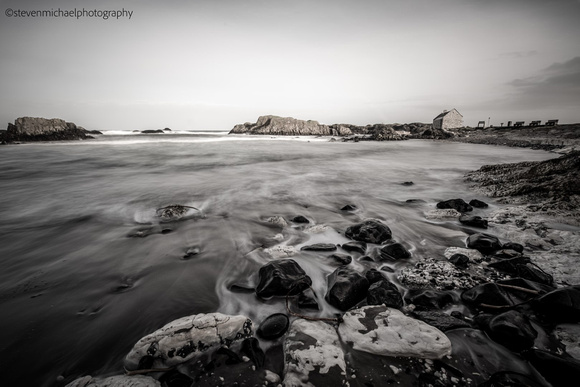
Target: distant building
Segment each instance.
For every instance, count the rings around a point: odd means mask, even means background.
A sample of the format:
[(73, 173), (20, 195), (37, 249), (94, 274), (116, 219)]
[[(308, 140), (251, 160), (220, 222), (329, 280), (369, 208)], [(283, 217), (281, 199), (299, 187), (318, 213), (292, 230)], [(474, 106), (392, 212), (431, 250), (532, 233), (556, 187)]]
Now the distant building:
[(444, 111), (436, 117), (434, 118), (433, 123), (433, 129), (444, 129), (459, 128), (463, 127), (463, 116), (455, 109), (453, 109), (448, 111)]

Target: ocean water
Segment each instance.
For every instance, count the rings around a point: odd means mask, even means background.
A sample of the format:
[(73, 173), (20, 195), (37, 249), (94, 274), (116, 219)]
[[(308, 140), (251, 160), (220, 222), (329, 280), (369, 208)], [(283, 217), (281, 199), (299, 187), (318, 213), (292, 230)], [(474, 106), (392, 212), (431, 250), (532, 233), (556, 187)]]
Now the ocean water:
[[(454, 222), (426, 220), (424, 214), (439, 201), (459, 197), (468, 201), (476, 197), (497, 207), (493, 200), (471, 193), (461, 176), (486, 164), (548, 159), (556, 156), (543, 151), (423, 140), (345, 143), (318, 138), (231, 136), (221, 133), (196, 132), (155, 135), (109, 132), (93, 141), (13, 145), (0, 147), (0, 374), (1, 385), (58, 386), (84, 375), (123, 374), (123, 358), (138, 339), (178, 317), (206, 312), (243, 313), (258, 322), (270, 314), (286, 310), (283, 301), (259, 302), (254, 295), (229, 291), (231, 284), (256, 284), (258, 267), (272, 259), (263, 249), (278, 246), (300, 246), (318, 242), (344, 243), (344, 229), (366, 218), (379, 218), (392, 228), (394, 239), (405, 244), (414, 255), (410, 262), (391, 265), (394, 271), (425, 256), (439, 257), (448, 246), (463, 246), (469, 231)], [(336, 269), (330, 262), (309, 252), (292, 256), (312, 278), (322, 309), (319, 316), (327, 316), (336, 311), (322, 300), (326, 289), (326, 275)], [(162, 223), (156, 210), (173, 203), (195, 207), (181, 221)], [(359, 271), (385, 265), (354, 260), (351, 266)], [(266, 220), (274, 215), (284, 217), (290, 224), (283, 228)], [(289, 222), (295, 215), (303, 215), (312, 222), (306, 227)], [(359, 210), (352, 212), (339, 211), (346, 204), (355, 204)], [(187, 250), (198, 248), (200, 254), (184, 259)], [(423, 200), (407, 204), (408, 198)], [(411, 187), (400, 184), (412, 180)], [(145, 237), (131, 236), (140, 231)]]

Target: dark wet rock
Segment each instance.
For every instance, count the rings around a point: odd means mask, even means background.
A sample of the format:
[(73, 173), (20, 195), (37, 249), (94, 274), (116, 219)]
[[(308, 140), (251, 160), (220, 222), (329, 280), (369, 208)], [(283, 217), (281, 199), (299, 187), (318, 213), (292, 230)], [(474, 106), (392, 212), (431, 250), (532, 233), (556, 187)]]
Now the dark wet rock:
[(425, 203), (425, 200), (419, 199), (409, 199), (404, 202), (411, 204), (416, 204)]
[(185, 253), (183, 257), (183, 259), (189, 259), (201, 253), (201, 250), (199, 246), (193, 246), (189, 248), (188, 248)]
[(573, 322), (580, 322), (580, 285), (576, 285), (558, 289), (539, 297), (533, 304), (533, 309), (543, 314), (551, 321), (556, 323)]
[(411, 186), (415, 184), (411, 181), (407, 181), (402, 183), (401, 184), (401, 185), (406, 186)]
[(374, 259), (371, 257), (367, 255), (360, 257), (358, 260), (362, 262), (374, 262)]
[(405, 297), (405, 301), (409, 304), (414, 304), (418, 309), (416, 310), (423, 310), (440, 309), (454, 302), (453, 295), (449, 292), (426, 289), (410, 289)]
[(341, 208), (341, 211), (353, 211), (357, 210), (357, 206), (353, 204), (347, 204)]
[(383, 266), (379, 268), (381, 269), (379, 270), (384, 271), (390, 273), (395, 273), (395, 270), (392, 268), (388, 266)]
[(296, 223), (310, 223), (310, 221), (305, 217), (301, 215), (300, 215), (293, 217), (292, 221)]
[(474, 287), (465, 291), (461, 294), (461, 299), (467, 303), (478, 307), (482, 305), (497, 306), (502, 307), (507, 306), (511, 306), (515, 304), (506, 290), (495, 283), (485, 283)]
[(382, 356), (397, 356), (416, 357), (424, 359), (436, 359), (441, 358), (451, 353), (451, 342), (441, 331), (419, 320), (407, 316), (398, 310), (380, 305), (362, 307), (349, 311), (343, 316), (343, 320), (338, 329), (341, 339), (348, 344), (352, 345), (354, 349)]
[(353, 242), (348, 242), (341, 245), (341, 248), (349, 252), (357, 252), (361, 254), (365, 254), (366, 252), (367, 247), (366, 243), (362, 242), (355, 241)]
[(458, 268), (465, 268), (467, 267), (470, 260), (466, 255), (457, 253), (458, 254), (454, 254), (447, 260)]
[(535, 380), (528, 376), (524, 375), (520, 373), (507, 371), (501, 371), (493, 374), (487, 381), (483, 383), (478, 385), (478, 387), (545, 387), (546, 385)]
[(334, 327), (321, 321), (310, 321), (303, 319), (296, 319), (292, 323), (284, 342), (285, 363), (283, 380), (285, 386), (302, 386), (306, 385), (319, 386), (342, 386), (345, 379), (346, 363), (339, 337)]
[(297, 304), (300, 309), (320, 310), (320, 307), (316, 299), (315, 295), (311, 289), (308, 289), (298, 295), (297, 300)]
[(285, 334), (289, 327), (289, 319), (287, 315), (281, 313), (277, 313), (269, 316), (261, 323), (257, 330), (257, 335), (262, 338), (266, 340), (273, 340), (279, 338)]
[(219, 313), (209, 313), (183, 317), (173, 321), (156, 331), (140, 339), (125, 358), (125, 364), (128, 370), (137, 369), (142, 358), (146, 356), (155, 357), (154, 368), (160, 368), (169, 367), (183, 363), (205, 353), (209, 350), (216, 349), (223, 345), (228, 345), (253, 335), (252, 321), (246, 317), (239, 315), (226, 315)]
[(411, 257), (411, 253), (400, 243), (397, 242), (388, 244), (380, 249), (380, 258), (383, 260), (395, 261), (401, 259), (406, 259)]
[(440, 202), (436, 205), (438, 209), (454, 209), (462, 213), (471, 211), (474, 209), (462, 199), (451, 199), (444, 201)]
[(144, 134), (162, 134), (165, 132), (161, 129), (156, 129), (154, 130), (142, 130), (141, 133)]
[(349, 255), (338, 253), (334, 253), (328, 257), (336, 262), (341, 265), (347, 265), (351, 263), (352, 261), (352, 257)]
[(330, 304), (339, 309), (345, 311), (356, 305), (366, 297), (369, 286), (368, 280), (356, 271), (342, 267), (337, 269), (328, 276), (328, 291), (326, 295), (326, 299)]
[(274, 296), (284, 297), (288, 295), (294, 295), (298, 294), (312, 285), (312, 280), (306, 274), (302, 268), (292, 259), (282, 259), (275, 261), (271, 261), (260, 268), (259, 273), (259, 283), (256, 289), (256, 294), (262, 298), (268, 298)]
[(571, 386), (577, 383), (573, 381), (578, 379), (580, 372), (580, 361), (570, 357), (565, 357), (546, 351), (538, 349), (531, 349), (523, 353), (525, 359), (529, 361), (542, 375), (546, 380), (556, 387), (560, 386), (565, 387)]
[(513, 250), (519, 253), (523, 253), (524, 248), (521, 244), (513, 242), (508, 242), (504, 244), (503, 244), (502, 248), (505, 249)]
[(384, 275), (377, 270), (373, 268), (365, 272), (365, 276), (369, 282), (370, 286), (371, 285), (377, 282), (387, 279)]
[(483, 314), (476, 317), (475, 322), (495, 341), (503, 345), (512, 351), (519, 352), (532, 347), (538, 334), (531, 324), (526, 316), (519, 312), (514, 310), (510, 310), (496, 316)]
[(346, 237), (354, 240), (369, 243), (381, 244), (391, 239), (392, 235), (390, 228), (379, 221), (375, 220), (368, 220), (353, 226), (348, 227), (345, 233)]
[(470, 207), (471, 206), (477, 208), (487, 208), (488, 206), (488, 204), (484, 202), (477, 199), (474, 199), (469, 202)]
[(520, 264), (516, 266), (517, 272), (518, 277), (519, 277), (536, 282), (548, 285), (552, 285), (554, 282), (553, 276), (549, 274), (537, 267), (529, 265)]
[(459, 218), (460, 222), (465, 225), (471, 227), (487, 229), (488, 227), (488, 221), (484, 219), (479, 216), (470, 216), (464, 215)]
[(260, 368), (264, 365), (265, 359), (265, 355), (259, 344), (259, 342), (255, 337), (250, 337), (245, 339), (242, 344), (241, 352), (244, 354), (255, 364), (256, 368)]
[(171, 371), (167, 372), (160, 377), (159, 380), (162, 384), (162, 386), (167, 387), (190, 387), (194, 384), (194, 380), (188, 376), (183, 374), (176, 370)]
[(167, 222), (178, 220), (184, 217), (189, 211), (193, 210), (200, 211), (194, 207), (177, 204), (173, 204), (157, 209), (156, 214), (162, 221)]
[(337, 249), (336, 245), (327, 243), (317, 243), (312, 245), (304, 246), (300, 250), (307, 251), (333, 251), (337, 250)]
[(488, 266), (502, 272), (514, 275), (516, 275), (518, 271), (518, 266), (524, 265), (530, 261), (529, 257), (517, 256), (513, 258), (501, 259), (497, 261), (489, 263)]
[(399, 309), (403, 306), (403, 299), (396, 285), (392, 284), (391, 282), (386, 279), (384, 279), (370, 285), (367, 295), (367, 305), (383, 305)]
[(461, 319), (451, 316), (443, 312), (437, 311), (415, 311), (412, 316), (442, 331), (445, 331), (458, 328), (471, 328), (470, 324)]
[(161, 234), (165, 235), (170, 233), (173, 232), (173, 229), (168, 228), (164, 228), (161, 230)]
[(480, 251), (483, 255), (488, 255), (502, 248), (502, 246), (498, 238), (492, 235), (484, 233), (477, 233), (469, 236), (467, 240), (467, 247), (473, 249)]

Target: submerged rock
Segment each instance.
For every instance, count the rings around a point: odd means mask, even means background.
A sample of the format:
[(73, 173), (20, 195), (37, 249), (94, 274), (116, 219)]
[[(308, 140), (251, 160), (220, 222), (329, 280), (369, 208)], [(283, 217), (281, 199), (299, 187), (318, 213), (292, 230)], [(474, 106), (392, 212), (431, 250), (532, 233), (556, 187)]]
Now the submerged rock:
[(435, 210), (431, 210), (425, 213), (425, 218), (431, 220), (438, 220), (445, 219), (458, 218), (462, 215), (461, 214), (460, 212), (454, 209), (439, 209)]
[(312, 285), (312, 280), (298, 264), (293, 259), (283, 259), (270, 262), (261, 267), (259, 271), (259, 283), (256, 289), (256, 294), (261, 298), (269, 298), (275, 296), (284, 297), (288, 295), (294, 295), (298, 294)]
[(392, 233), (389, 227), (377, 220), (367, 220), (354, 226), (349, 226), (345, 232), (345, 236), (350, 239), (362, 242), (380, 244), (392, 238)]
[(296, 223), (310, 223), (310, 221), (305, 217), (301, 215), (300, 215), (293, 217), (292, 221)]
[(452, 199), (440, 202), (436, 205), (438, 209), (454, 209), (462, 213), (467, 212), (469, 212), (473, 210), (472, 206), (468, 204), (462, 199)]
[(304, 246), (300, 249), (303, 251), (333, 251), (337, 250), (337, 249), (336, 245), (327, 243), (317, 243), (310, 245)]
[(368, 306), (349, 311), (343, 317), (343, 322), (339, 327), (339, 333), (342, 340), (357, 350), (383, 356), (400, 356), (417, 357), (425, 359), (438, 359), (451, 353), (451, 342), (441, 331), (421, 321), (406, 316), (396, 309), (379, 306)]
[(339, 338), (335, 328), (321, 321), (309, 321), (302, 319), (297, 319), (292, 324), (284, 342), (285, 363), (284, 372), (284, 386), (288, 387), (309, 386), (342, 386), (346, 375), (346, 362)]
[(169, 367), (180, 364), (208, 351), (224, 346), (228, 346), (232, 343), (252, 336), (252, 322), (249, 318), (239, 315), (232, 316), (219, 313), (210, 313), (208, 314), (200, 314), (184, 317), (173, 321), (156, 331), (140, 339), (125, 358), (125, 365), (129, 370), (137, 369), (142, 359), (148, 356), (153, 357), (154, 361), (153, 365), (157, 368)]
[(341, 245), (341, 248), (346, 251), (351, 252), (357, 252), (361, 254), (365, 254), (366, 252), (367, 247), (366, 243), (354, 241), (355, 242), (348, 242)]
[(488, 221), (484, 219), (479, 216), (468, 216), (464, 215), (459, 218), (460, 222), (465, 225), (473, 227), (487, 229), (488, 227)]
[(449, 315), (443, 312), (435, 311), (415, 311), (412, 315), (416, 318), (442, 331), (445, 331), (458, 328), (469, 328), (471, 327), (468, 323), (463, 320)]
[(328, 290), (326, 296), (326, 300), (333, 306), (341, 310), (345, 311), (352, 307), (361, 301), (366, 297), (369, 287), (369, 283), (367, 279), (356, 271), (342, 267), (337, 269), (328, 276)]
[(469, 202), (470, 207), (471, 206), (477, 208), (487, 208), (488, 206), (488, 204), (484, 202), (477, 199), (474, 199)]
[(351, 263), (353, 258), (349, 255), (337, 253), (331, 255), (327, 258), (331, 259), (337, 263), (341, 265), (347, 265)]

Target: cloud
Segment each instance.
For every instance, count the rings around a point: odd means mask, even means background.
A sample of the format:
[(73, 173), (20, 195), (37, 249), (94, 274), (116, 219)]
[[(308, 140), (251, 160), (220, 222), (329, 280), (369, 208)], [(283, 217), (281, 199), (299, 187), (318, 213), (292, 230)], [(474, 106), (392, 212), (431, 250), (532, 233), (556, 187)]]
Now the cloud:
[(533, 109), (538, 107), (545, 108), (549, 107), (580, 106), (580, 57), (576, 57), (568, 61), (561, 63), (555, 63), (533, 76), (514, 80), (507, 84), (512, 87), (513, 92), (512, 97), (515, 106), (526, 107)]
[(514, 58), (529, 58), (537, 55), (539, 51), (535, 50), (531, 50), (527, 51), (518, 51), (501, 53), (499, 56), (501, 57)]

